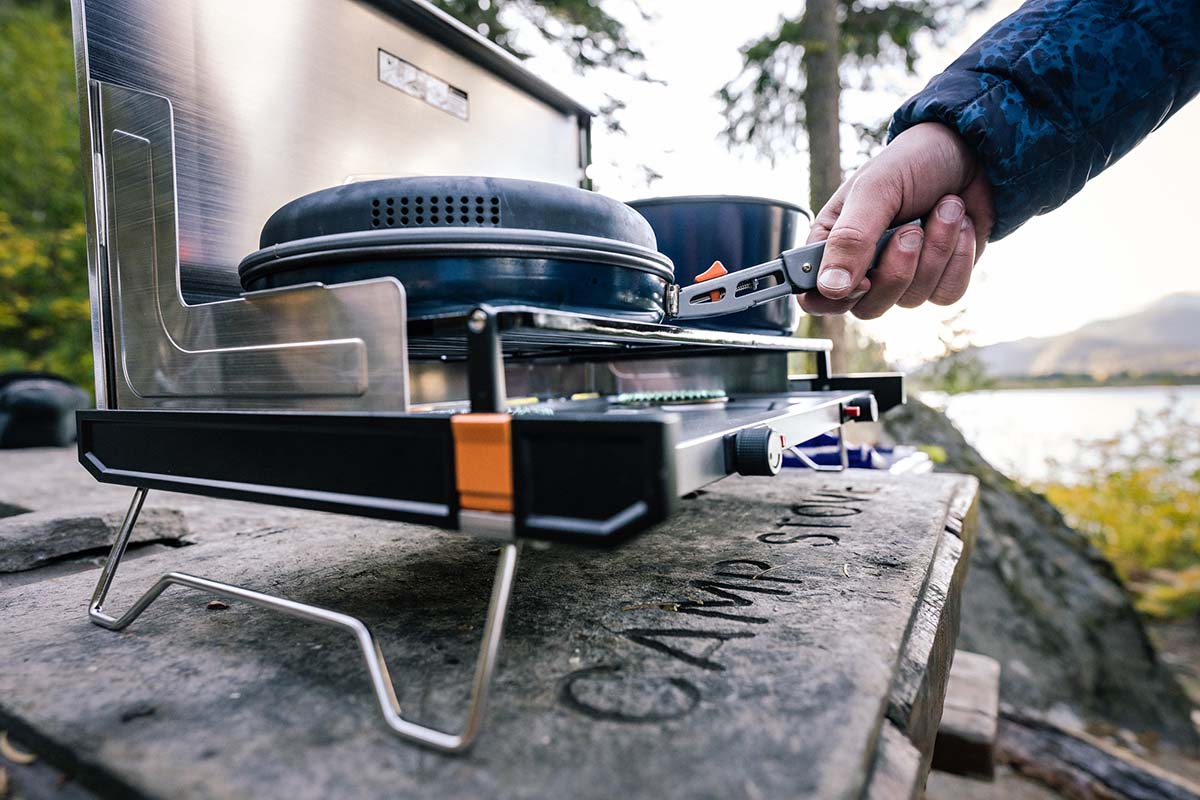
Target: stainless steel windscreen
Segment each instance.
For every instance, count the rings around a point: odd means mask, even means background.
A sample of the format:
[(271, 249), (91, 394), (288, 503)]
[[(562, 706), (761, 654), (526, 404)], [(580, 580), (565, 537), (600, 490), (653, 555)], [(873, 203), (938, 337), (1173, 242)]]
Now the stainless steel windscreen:
[(437, 174), (492, 175), (580, 185), (586, 154), (580, 151), (587, 113), (429, 6), (411, 1), (368, 3), (345, 0), (82, 0), (88, 78), (168, 97), (173, 109), (182, 288), (188, 300), (236, 295), (236, 263), (257, 246), (257, 233), (271, 212), (289, 200), (315, 190), (361, 178)]

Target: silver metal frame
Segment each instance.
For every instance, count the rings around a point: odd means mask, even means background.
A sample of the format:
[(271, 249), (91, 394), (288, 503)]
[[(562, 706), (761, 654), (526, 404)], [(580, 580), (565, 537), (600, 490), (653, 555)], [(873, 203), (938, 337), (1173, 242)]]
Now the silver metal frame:
[[(588, 110), (538, 78), (483, 38), (422, 0), (72, 0), (88, 237), (89, 282), (98, 408), (251, 409), (402, 412), (407, 406), (403, 289), (394, 281), (243, 294), (235, 271), (239, 259), (259, 246), (259, 230), (269, 215), (290, 199), (333, 185), (378, 177), (430, 174), (488, 174), (577, 185), (586, 183)], [(469, 96), (469, 112), (464, 118), (381, 79), (378, 62), (384, 50)]]
[(190, 305), (181, 293), (173, 109), (168, 98), (103, 83), (97, 87), (106, 202), (104, 234), (110, 261), (105, 268), (113, 328), (108, 336), (114, 360), (110, 389), (115, 407), (349, 410), (405, 410), (408, 403), (405, 293), (398, 280), (384, 278), (326, 287), (318, 284), (243, 294), (240, 298)]
[(89, 619), (98, 626), (115, 631), (122, 630), (133, 622), (171, 585), (178, 585), (234, 600), (239, 600), (301, 619), (346, 630), (355, 635), (381, 711), (390, 729), (400, 737), (443, 752), (461, 753), (470, 747), (480, 729), (498, 656), (519, 553), (519, 544), (502, 544), (481, 641), (465, 723), (461, 733), (451, 734), (404, 719), (380, 644), (361, 620), (345, 614), (197, 576), (176, 572), (164, 574), (118, 618), (103, 612), (102, 608), (148, 492), (146, 488), (137, 488), (127, 513), (103, 568), (89, 607)]

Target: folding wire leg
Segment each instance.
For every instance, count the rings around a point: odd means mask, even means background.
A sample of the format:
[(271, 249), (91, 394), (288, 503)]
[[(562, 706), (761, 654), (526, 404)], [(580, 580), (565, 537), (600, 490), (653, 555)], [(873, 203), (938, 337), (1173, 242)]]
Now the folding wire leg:
[(835, 465), (823, 465), (818, 463), (804, 452), (799, 445), (788, 448), (790, 452), (805, 465), (816, 472), (842, 472), (848, 469), (848, 457), (843, 426), (839, 426), (837, 436), (838, 442), (839, 462)]
[(147, 489), (138, 487), (103, 570), (89, 606), (89, 618), (93, 623), (111, 630), (121, 630), (133, 622), (171, 585), (179, 585), (236, 600), (241, 600), (295, 617), (347, 630), (355, 636), (364, 659), (379, 706), (389, 727), (401, 737), (444, 752), (459, 753), (469, 748), (478, 733), (484, 714), (491, 681), (498, 655), (516, 567), (518, 548), (517, 544), (505, 544), (501, 548), (477, 661), (466, 720), (461, 733), (450, 734), (402, 718), (401, 709), (379, 644), (361, 620), (344, 614), (196, 576), (175, 572), (166, 573), (122, 615), (114, 617), (104, 613), (102, 607), (147, 494)]

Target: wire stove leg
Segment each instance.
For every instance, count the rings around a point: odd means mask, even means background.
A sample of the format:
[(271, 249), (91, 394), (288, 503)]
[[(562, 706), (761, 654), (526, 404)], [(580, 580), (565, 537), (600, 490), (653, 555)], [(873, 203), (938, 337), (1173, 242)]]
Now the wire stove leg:
[(789, 449), (792, 454), (809, 468), (816, 472), (842, 472), (848, 469), (848, 457), (844, 434), (845, 430), (844, 426), (839, 426), (837, 435), (839, 454), (839, 463), (835, 465), (821, 465), (809, 456), (798, 446), (794, 446)]
[(244, 601), (291, 616), (347, 630), (356, 637), (380, 708), (389, 727), (401, 737), (443, 752), (460, 753), (469, 748), (480, 729), (503, 634), (503, 629), (512, 589), (519, 548), (517, 544), (504, 544), (501, 548), (481, 642), (466, 719), (461, 734), (450, 734), (404, 719), (380, 645), (362, 621), (348, 615), (196, 576), (175, 572), (164, 574), (122, 615), (114, 617), (103, 612), (102, 608), (148, 491), (137, 487), (124, 521), (104, 566), (89, 607), (89, 619), (96, 625), (118, 632), (132, 623), (171, 585), (179, 585), (227, 598)]

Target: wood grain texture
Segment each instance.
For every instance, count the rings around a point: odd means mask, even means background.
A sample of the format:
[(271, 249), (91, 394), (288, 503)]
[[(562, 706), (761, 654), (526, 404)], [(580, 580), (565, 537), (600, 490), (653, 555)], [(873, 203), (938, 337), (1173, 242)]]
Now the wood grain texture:
[(1000, 663), (990, 657), (959, 650), (955, 654), (948, 681), (941, 722), (938, 729), (932, 765), (934, 769), (991, 780), (995, 773), (995, 753), (999, 711)]

